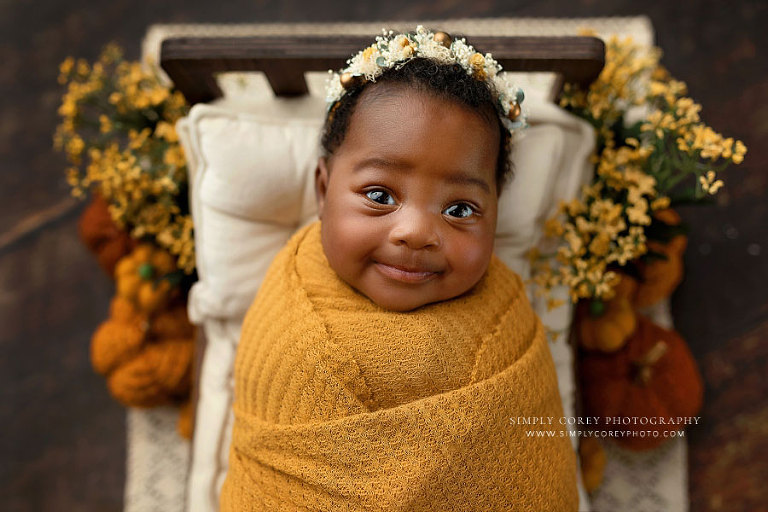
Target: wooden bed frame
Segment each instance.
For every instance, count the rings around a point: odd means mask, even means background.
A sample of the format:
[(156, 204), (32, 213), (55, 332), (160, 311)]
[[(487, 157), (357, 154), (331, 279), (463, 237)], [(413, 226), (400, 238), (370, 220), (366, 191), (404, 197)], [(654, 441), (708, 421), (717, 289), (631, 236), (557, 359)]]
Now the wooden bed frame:
[[(277, 96), (296, 96), (308, 93), (304, 72), (335, 70), (344, 67), (346, 60), (360, 49), (371, 44), (372, 37), (350, 36), (297, 36), (202, 37), (188, 37), (170, 38), (162, 41), (160, 65), (190, 104), (210, 101), (222, 95), (215, 78), (217, 73), (236, 71), (262, 71)], [(484, 52), (490, 52), (506, 71), (548, 71), (558, 73), (560, 78), (556, 87), (558, 93), (565, 81), (587, 86), (598, 76), (604, 65), (605, 46), (601, 39), (594, 37), (571, 36), (563, 37), (509, 36), (477, 36), (469, 39), (472, 45)]]
[[(250, 71), (263, 72), (275, 94), (279, 96), (300, 96), (308, 93), (304, 73), (341, 69), (349, 57), (372, 43), (373, 37), (338, 35), (300, 35), (225, 37), (171, 37), (162, 41), (160, 53), (160, 65), (190, 104), (210, 101), (223, 96), (215, 78), (218, 73)], [(471, 36), (466, 40), (481, 52), (491, 52), (505, 71), (532, 72), (556, 72), (558, 77), (554, 84), (553, 98), (559, 96), (564, 83), (574, 83), (586, 87), (597, 78), (603, 68), (605, 60), (605, 45), (600, 38), (588, 36)], [(198, 382), (206, 346), (205, 334), (200, 326), (197, 331), (193, 372), (193, 419), (198, 401)], [(462, 34), (451, 33), (456, 38)]]

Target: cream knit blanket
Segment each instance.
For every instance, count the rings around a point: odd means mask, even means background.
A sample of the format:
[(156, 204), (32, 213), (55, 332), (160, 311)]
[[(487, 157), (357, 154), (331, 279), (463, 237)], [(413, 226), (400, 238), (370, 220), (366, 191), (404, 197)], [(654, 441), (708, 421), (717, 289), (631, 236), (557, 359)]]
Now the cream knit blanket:
[(474, 288), (460, 297), (402, 313), (384, 310), (339, 279), (326, 260), (320, 241), (319, 220), (297, 231), (274, 260), (245, 319), (235, 365), (235, 419), (229, 469), (221, 494), (221, 511), (276, 510), (500, 511), (504, 510), (573, 511), (577, 509), (576, 458), (570, 442), (556, 426), (537, 428), (553, 432), (552, 437), (528, 435), (529, 428), (509, 422), (511, 417), (562, 417), (562, 408), (553, 364), (541, 322), (530, 306), (520, 277), (494, 256), (487, 272)]

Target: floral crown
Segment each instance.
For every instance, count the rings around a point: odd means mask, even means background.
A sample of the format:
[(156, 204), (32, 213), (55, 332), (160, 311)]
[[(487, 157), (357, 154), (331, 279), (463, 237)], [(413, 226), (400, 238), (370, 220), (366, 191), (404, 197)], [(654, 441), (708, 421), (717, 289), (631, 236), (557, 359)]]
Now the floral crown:
[(415, 33), (396, 34), (390, 30), (382, 29), (383, 35), (376, 37), (375, 43), (361, 51), (346, 61), (348, 66), (337, 73), (330, 69), (326, 89), (327, 108), (329, 112), (348, 90), (367, 81), (374, 82), (385, 70), (393, 67), (398, 69), (413, 58), (420, 57), (431, 59), (443, 64), (459, 63), (470, 77), (489, 83), (498, 103), (497, 108), (502, 122), (511, 134), (527, 125), (526, 116), (521, 107), (524, 97), (523, 90), (508, 82), (506, 78), (500, 74), (502, 68), (490, 53), (480, 54), (463, 38), (455, 39), (445, 32), (431, 32), (419, 24)]

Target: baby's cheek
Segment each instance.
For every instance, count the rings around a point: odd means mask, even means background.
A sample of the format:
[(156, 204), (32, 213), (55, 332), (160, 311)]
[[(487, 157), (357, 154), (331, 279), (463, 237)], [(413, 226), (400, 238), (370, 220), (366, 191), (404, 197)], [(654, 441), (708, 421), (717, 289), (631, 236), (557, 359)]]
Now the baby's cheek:
[(487, 268), (492, 254), (493, 246), (493, 240), (491, 237), (490, 241), (486, 239), (477, 239), (469, 240), (452, 251), (453, 257), (453, 266), (457, 280), (461, 282), (469, 288), (479, 281)]
[(356, 218), (354, 215), (342, 215), (336, 218), (332, 229), (334, 241), (336, 245), (336, 249), (340, 252), (342, 257), (352, 260), (360, 259), (367, 250), (371, 243), (371, 234), (364, 221)]
[(365, 234), (358, 223), (349, 218), (330, 216), (326, 221), (324, 217), (323, 223), (328, 225), (323, 225), (323, 243), (326, 255), (332, 268), (346, 281), (354, 285), (354, 281), (359, 278), (361, 272), (365, 254), (364, 239)]

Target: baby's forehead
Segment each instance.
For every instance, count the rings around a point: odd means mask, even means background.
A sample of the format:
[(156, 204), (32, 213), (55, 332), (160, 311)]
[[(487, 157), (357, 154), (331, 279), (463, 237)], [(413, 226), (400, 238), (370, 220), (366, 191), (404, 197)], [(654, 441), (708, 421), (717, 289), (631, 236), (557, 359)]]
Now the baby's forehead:
[(388, 129), (404, 131), (406, 126), (414, 121), (427, 120), (433, 123), (428, 129), (438, 135), (447, 123), (456, 122), (465, 125), (467, 129), (483, 129), (494, 138), (498, 138), (499, 129), (495, 114), (462, 102), (455, 98), (414, 84), (392, 83), (373, 84), (362, 93), (349, 121), (351, 127), (362, 129), (361, 125), (372, 133), (381, 132)]
[(436, 96), (412, 89), (399, 88), (398, 94), (373, 95), (358, 105), (350, 120), (346, 135), (338, 152), (347, 154), (356, 167), (370, 167), (375, 163), (375, 168), (387, 171), (402, 168), (427, 169), (438, 167), (449, 169), (481, 169), (482, 174), (495, 171), (499, 140), (498, 135), (481, 116), (469, 108)]
[(395, 82), (379, 82), (371, 84), (363, 90), (358, 100), (355, 111), (373, 106), (386, 108), (395, 105), (411, 105), (426, 108), (441, 108), (447, 106), (464, 107), (474, 111), (470, 106), (462, 103), (459, 99), (429, 88), (418, 82), (413, 83)]

